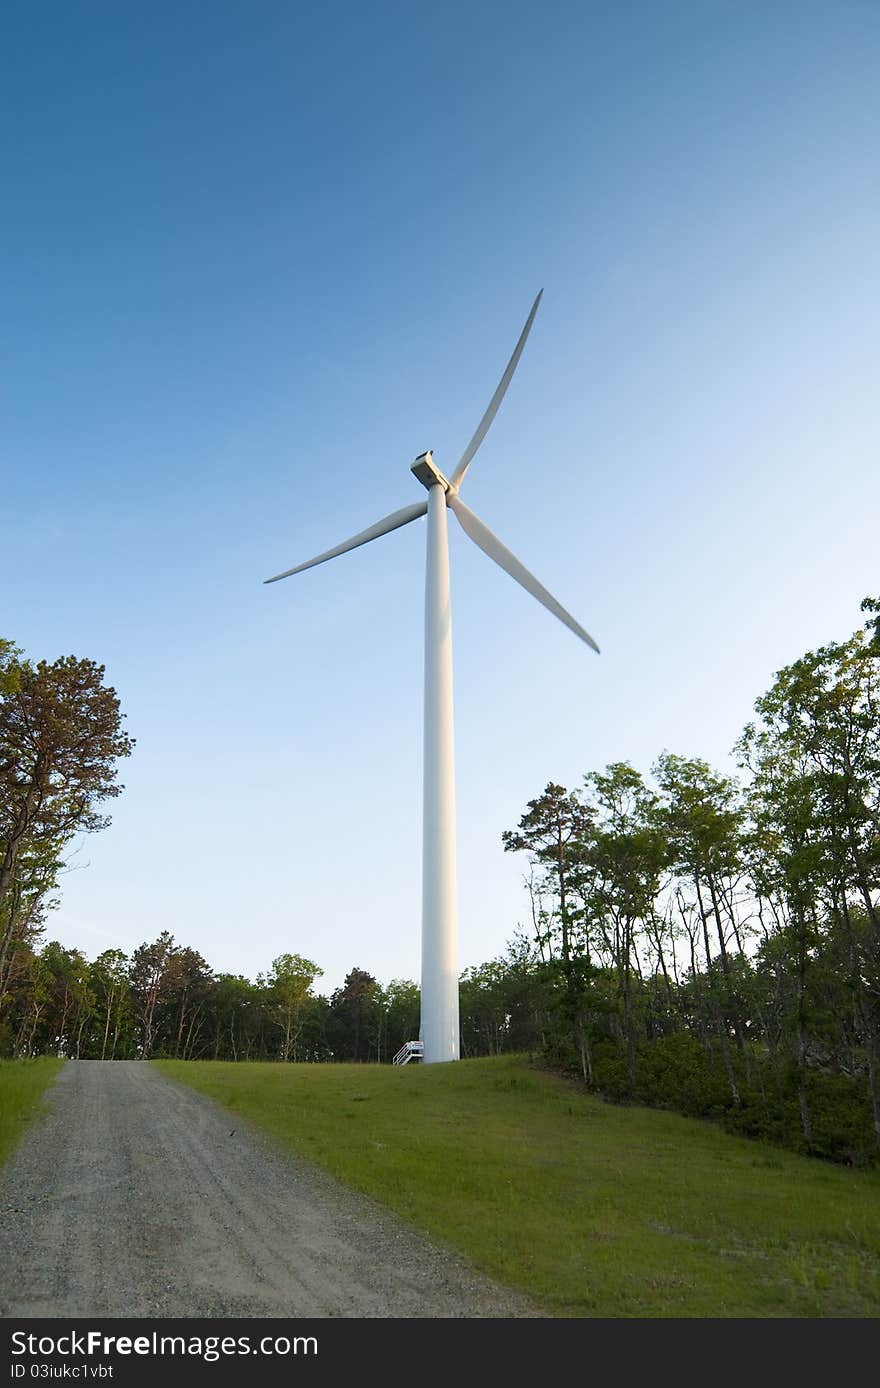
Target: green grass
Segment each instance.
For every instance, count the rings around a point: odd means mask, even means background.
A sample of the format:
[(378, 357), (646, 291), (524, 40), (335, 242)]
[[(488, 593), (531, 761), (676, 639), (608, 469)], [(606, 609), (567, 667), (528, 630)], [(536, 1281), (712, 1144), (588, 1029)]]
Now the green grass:
[(0, 1060), (0, 1166), (4, 1162), (18, 1143), (28, 1122), (38, 1113), (40, 1098), (63, 1064), (62, 1060), (51, 1058), (39, 1058), (30, 1060)]
[(214, 1098), (359, 1190), (379, 1199), (423, 1232), (450, 1243), (490, 1276), (529, 1292), (552, 1314), (564, 1316), (703, 1317), (805, 1317), (876, 1316), (880, 1311), (880, 1172), (839, 1168), (724, 1133), (710, 1124), (655, 1110), (608, 1105), (513, 1056), (428, 1067), (157, 1062), (162, 1072)]

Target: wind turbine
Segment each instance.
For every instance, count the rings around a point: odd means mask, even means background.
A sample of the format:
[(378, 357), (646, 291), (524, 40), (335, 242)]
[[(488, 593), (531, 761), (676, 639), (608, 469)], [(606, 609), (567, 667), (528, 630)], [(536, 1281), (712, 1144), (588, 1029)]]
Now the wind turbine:
[(596, 642), (460, 498), (460, 488), (468, 468), (491, 425), (512, 378), (533, 323), (544, 290), (539, 291), (498, 387), (450, 480), (437, 468), (430, 450), (418, 456), (410, 469), (427, 490), (427, 499), (402, 508), (318, 556), (265, 580), (269, 584), (299, 573), (378, 538), (428, 514), (425, 618), (422, 954), (421, 977), (421, 1037), (424, 1063), (451, 1061), (459, 1058), (459, 1012), (457, 946), (452, 648), (447, 522), (447, 508), (451, 509), (468, 537), (486, 554), (598, 654)]

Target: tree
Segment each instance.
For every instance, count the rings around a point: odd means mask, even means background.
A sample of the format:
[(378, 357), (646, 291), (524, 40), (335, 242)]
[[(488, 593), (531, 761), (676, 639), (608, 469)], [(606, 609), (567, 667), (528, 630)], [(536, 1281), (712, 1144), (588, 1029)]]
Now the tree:
[(122, 790), (116, 782), (116, 760), (130, 754), (134, 743), (122, 730), (122, 716), (115, 690), (103, 684), (104, 666), (71, 656), (34, 665), (21, 660), (6, 641), (0, 651), (0, 920), (3, 932), (0, 941), (0, 974), (17, 924), (17, 914), (9, 909), (10, 894), (14, 894), (18, 866), (27, 850), (42, 862), (55, 862), (58, 848), (77, 832), (97, 831), (109, 822), (96, 807)]
[[(578, 844), (590, 830), (589, 815), (576, 793), (567, 791), (565, 787), (551, 782), (547, 784), (542, 795), (530, 801), (516, 831), (507, 830), (502, 833), (503, 850), (528, 852), (530, 861), (540, 872), (542, 881), (551, 883), (559, 902), (558, 910), (555, 914), (558, 920), (561, 958), (567, 963), (572, 953), (572, 928), (576, 913), (571, 903), (571, 876)], [(552, 939), (543, 941), (552, 947)]]
[[(103, 952), (91, 965), (91, 985), (95, 995), (101, 1023), (100, 1060), (109, 1058), (115, 1058), (117, 1044), (129, 992), (128, 970), (129, 962), (123, 951), (111, 949)], [(113, 1029), (111, 1038), (111, 1024)]]
[[(862, 629), (845, 642), (826, 644), (779, 671), (770, 690), (756, 701), (757, 722), (748, 724), (737, 746), (742, 763), (752, 771), (755, 856), (759, 885), (783, 903), (780, 928), (787, 930), (798, 961), (795, 973), (799, 1002), (795, 1015), (795, 1037), (803, 1131), (809, 1142), (811, 1127), (806, 1099), (808, 976), (815, 962), (826, 923), (846, 942), (850, 987), (862, 1037), (878, 1148), (880, 1144), (880, 1025), (875, 980), (880, 972), (880, 691), (880, 650)], [(864, 610), (879, 610), (877, 602), (865, 599)]]
[(95, 996), (90, 988), (89, 969), (84, 956), (77, 949), (69, 949), (52, 940), (41, 951), (41, 960), (44, 968), (43, 979), (48, 1003), (45, 1021), (47, 1029), (45, 1049), (54, 1054), (79, 1057), (83, 1030), (89, 1019)]
[(391, 981), (383, 991), (383, 999), (386, 1045), (385, 1058), (392, 1058), (404, 1043), (418, 1037), (420, 1021), (420, 988), (414, 981), (396, 979)]
[(60, 859), (61, 844), (50, 841), (35, 848), (25, 847), (19, 853), (12, 882), (0, 911), (0, 1008), (15, 970), (16, 954), (33, 950), (44, 927), (48, 913), (57, 903), (57, 898), (50, 895), (56, 887), (58, 873), (63, 865)]
[(170, 965), (176, 948), (173, 937), (169, 932), (163, 931), (154, 943), (142, 945), (133, 953), (129, 975), (132, 996), (141, 1026), (140, 1053), (143, 1059), (149, 1059), (153, 1052), (156, 1036), (157, 1010), (168, 998), (173, 981)]
[(583, 863), (589, 886), (585, 891), (591, 903), (590, 909), (616, 972), (621, 1005), (627, 1074), (631, 1091), (636, 1085), (636, 1028), (634, 975), (640, 971), (635, 937), (654, 916), (660, 874), (666, 860), (667, 847), (656, 817), (656, 797), (648, 790), (640, 774), (627, 763), (611, 763), (603, 773), (591, 773), (587, 777), (593, 835)]
[(500, 1054), (505, 1050), (509, 1030), (510, 1010), (508, 991), (508, 970), (503, 960), (495, 960), (465, 970), (460, 979), (460, 993), (462, 1046), (465, 1054)]
[(876, 653), (880, 655), (880, 598), (865, 597), (861, 604), (861, 610), (873, 614), (864, 624), (864, 629), (869, 635), (869, 643)]
[(250, 1025), (259, 1008), (263, 989), (241, 975), (221, 974), (215, 977), (208, 1004), (214, 1031), (213, 1058), (218, 1059), (221, 1055), (234, 1061), (247, 1057), (250, 1047)]
[(324, 973), (315, 963), (298, 954), (285, 953), (274, 960), (265, 985), (271, 996), (270, 1009), (283, 1034), (281, 1060), (297, 1060), (297, 1045), (302, 1029), (304, 1009), (316, 979)]
[[(584, 846), (593, 831), (591, 814), (577, 793), (550, 781), (541, 796), (530, 801), (516, 831), (503, 831), (502, 840), (505, 851), (524, 851), (528, 853), (531, 872), (529, 886), (539, 951), (547, 949), (551, 964), (557, 959), (554, 948), (556, 937), (559, 941), (558, 967), (561, 971), (564, 989), (564, 1031), (571, 1035), (573, 1047), (580, 1052), (585, 1080), (592, 1073), (584, 1010), (584, 985), (589, 966), (589, 937), (583, 933), (575, 939), (576, 922), (586, 920), (585, 909), (574, 905), (577, 881), (583, 882), (583, 874), (576, 876), (578, 865), (583, 868)], [(544, 894), (558, 898), (558, 908), (548, 913), (542, 907), (535, 911), (535, 895), (540, 902)]]
[[(707, 993), (734, 1103), (740, 1105), (739, 1089), (729, 1047), (728, 1030), (731, 1026), (741, 1055), (745, 1054), (744, 1029), (734, 986), (735, 973), (730, 960), (728, 930), (742, 953), (742, 940), (734, 908), (735, 881), (741, 872), (744, 816), (737, 786), (728, 778), (714, 773), (705, 761), (663, 753), (653, 769), (663, 798), (657, 808), (657, 821), (667, 840), (670, 863), (676, 875), (694, 896), (705, 948)], [(715, 924), (721, 978), (709, 934), (709, 920)]]
[(370, 1039), (370, 1024), (375, 1021), (375, 1013), (381, 1006), (381, 989), (377, 980), (369, 973), (359, 968), (353, 968), (346, 977), (342, 988), (335, 990), (331, 998), (335, 1035), (334, 1050), (337, 1056), (341, 1053), (354, 1061), (369, 1059)]

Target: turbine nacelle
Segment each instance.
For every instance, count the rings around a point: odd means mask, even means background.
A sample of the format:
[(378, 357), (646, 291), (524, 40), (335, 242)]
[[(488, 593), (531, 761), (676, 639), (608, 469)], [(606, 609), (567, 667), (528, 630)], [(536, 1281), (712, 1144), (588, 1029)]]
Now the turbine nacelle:
[(418, 456), (412, 465), (411, 470), (416, 477), (428, 491), (438, 483), (443, 487), (445, 492), (449, 493), (452, 488), (452, 484), (439, 470), (433, 460), (432, 450), (429, 450)]

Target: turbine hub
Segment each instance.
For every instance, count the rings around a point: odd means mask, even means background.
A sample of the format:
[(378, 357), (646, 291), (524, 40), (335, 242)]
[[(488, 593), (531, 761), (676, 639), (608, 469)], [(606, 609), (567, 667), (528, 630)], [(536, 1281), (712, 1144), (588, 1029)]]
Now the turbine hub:
[(451, 488), (451, 483), (439, 470), (434, 463), (432, 451), (429, 450), (417, 457), (411, 467), (412, 472), (425, 488), (429, 490), (439, 483), (448, 494)]

